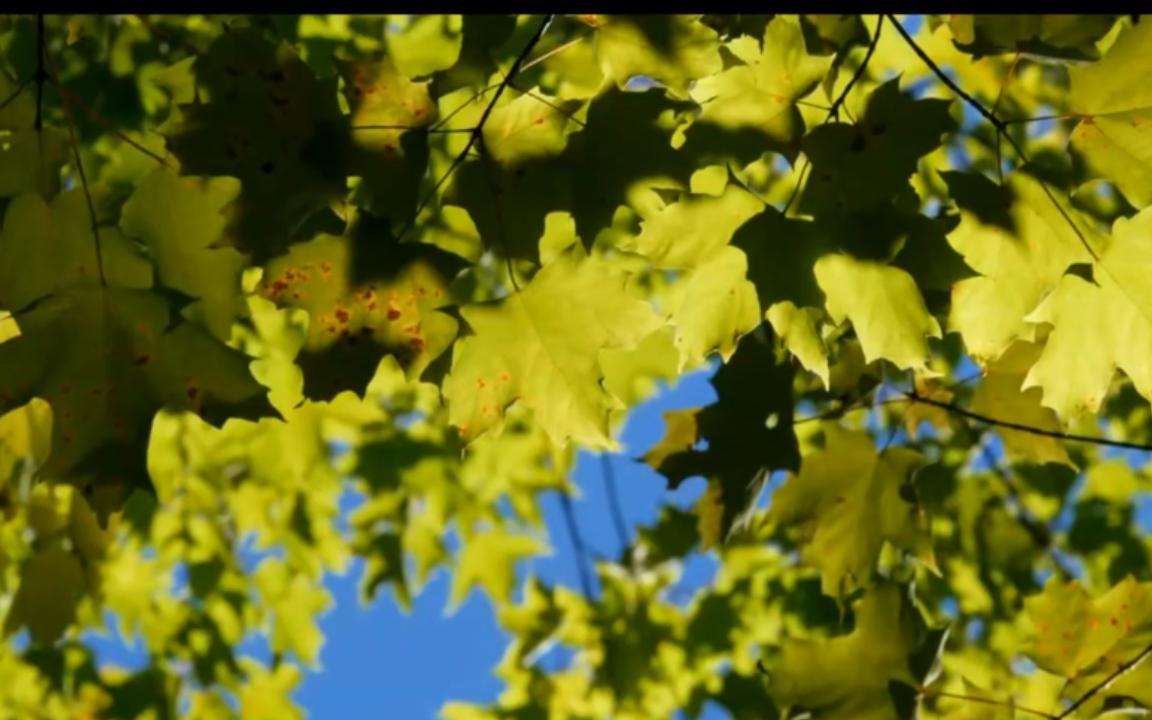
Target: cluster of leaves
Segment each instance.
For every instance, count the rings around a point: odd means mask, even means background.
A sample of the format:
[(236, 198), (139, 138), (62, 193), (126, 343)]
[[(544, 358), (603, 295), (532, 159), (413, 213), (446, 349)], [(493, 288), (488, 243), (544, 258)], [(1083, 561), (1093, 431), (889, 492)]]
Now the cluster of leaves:
[[(0, 614), (8, 640), (0, 650), (0, 717), (300, 718), (291, 690), (320, 653), (324, 576), (362, 558), (366, 601), (386, 587), (404, 607), (434, 571), (451, 572), (453, 606), (480, 587), (513, 640), (497, 672), (507, 687), (494, 707), (449, 703), (445, 718), (665, 718), (717, 704), (735, 718), (1081, 718), (1151, 706), (1152, 558), (1136, 517), (1152, 435), (1152, 89), (1152, 23), (1128, 16), (509, 16), (128, 16), (0, 17)], [(691, 509), (668, 505), (618, 559), (597, 562), (599, 591), (517, 581), (518, 561), (548, 552), (539, 504), (545, 492), (567, 494), (575, 450), (617, 451), (620, 422), (659, 385), (718, 359), (714, 404), (668, 413), (665, 437), (640, 458), (669, 481), (704, 485)], [(110, 624), (147, 648), (148, 664), (132, 671), (99, 660), (87, 641)], [(714, 580), (685, 599), (677, 588), (683, 562), (703, 552), (719, 561)], [(272, 657), (246, 656), (245, 641), (263, 634)]]

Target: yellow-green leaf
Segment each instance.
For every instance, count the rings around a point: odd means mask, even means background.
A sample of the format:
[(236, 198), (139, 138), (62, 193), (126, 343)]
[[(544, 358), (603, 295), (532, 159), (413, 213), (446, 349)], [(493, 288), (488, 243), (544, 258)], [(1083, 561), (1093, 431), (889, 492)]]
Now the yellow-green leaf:
[(600, 353), (605, 349), (633, 347), (660, 325), (657, 317), (645, 302), (629, 295), (624, 288), (625, 281), (609, 263), (569, 252), (550, 263), (520, 290), (495, 304), (465, 306), (461, 314), (475, 333), (456, 342), (451, 373), (444, 385), (451, 421), (468, 440), (502, 424), (505, 408), (515, 401), (533, 410), (536, 422), (559, 444), (570, 438), (588, 446), (606, 448), (614, 445), (608, 433), (608, 414), (618, 402), (604, 390)]

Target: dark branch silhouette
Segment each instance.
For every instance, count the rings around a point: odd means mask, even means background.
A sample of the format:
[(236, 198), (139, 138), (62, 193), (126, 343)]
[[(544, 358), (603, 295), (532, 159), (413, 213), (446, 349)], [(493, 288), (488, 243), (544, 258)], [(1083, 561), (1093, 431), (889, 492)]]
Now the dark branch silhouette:
[(1041, 436), (1083, 443), (1152, 452), (1152, 445), (1141, 443), (1089, 436), (1045, 429), (1001, 419), (977, 413), (952, 403), (931, 399), (912, 392), (905, 391), (904, 394), (909, 400), (937, 407), (959, 416), (989, 425), (1007, 428)]
[(1055, 720), (1061, 720), (1070, 716), (1080, 707), (1123, 674), (1145, 660), (1152, 652), (1152, 642), (1146, 646), (1136, 655), (1127, 661), (1121, 664), (1111, 673), (1088, 690), (1056, 717)]
[(514, 61), (508, 72), (500, 83), (495, 87), (495, 92), (485, 107), (476, 125), (472, 130), (464, 149), (456, 155), (446, 171), (437, 181), (432, 188), (418, 204), (411, 219), (397, 235), (400, 240), (414, 227), (417, 219), (422, 211), (463, 162), (475, 145), (482, 140), (482, 134), (486, 123), (497, 103), (520, 71), (528, 56), (540, 40), (554, 17), (552, 14), (547, 14)]
[(590, 598), (594, 596), (592, 581), (584, 561), (589, 554), (576, 520), (571, 498), (565, 491), (559, 491), (559, 497), (567, 531), (575, 552), (575, 561), (579, 576), (582, 591), (586, 598)]

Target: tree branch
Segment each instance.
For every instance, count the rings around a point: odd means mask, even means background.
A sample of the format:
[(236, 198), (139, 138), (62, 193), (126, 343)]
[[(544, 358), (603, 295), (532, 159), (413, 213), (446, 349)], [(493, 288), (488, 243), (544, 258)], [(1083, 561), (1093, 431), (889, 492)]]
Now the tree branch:
[[(896, 19), (892, 14), (887, 15), (906, 43), (929, 68), (943, 84), (986, 119), (996, 129), (998, 138), (1002, 136), (1025, 163), (1030, 163), (1029, 158), (1023, 148), (1007, 131), (1007, 124), (981, 103), (966, 92), (946, 74), (926, 53)], [(1097, 262), (1101, 259), (1079, 227), (1055, 197), (1045, 180), (1037, 177), (1042, 189), (1046, 196), (1074, 233), (1091, 258)]]
[(481, 138), (486, 123), (497, 103), (521, 69), (528, 56), (540, 40), (554, 17), (554, 14), (547, 14), (512, 64), (502, 81), (496, 86), (494, 94), (485, 107), (476, 125), (469, 135), (468, 141), (462, 151), (456, 155), (446, 171), (420, 202), (414, 212), (412, 218), (403, 230), (397, 233), (397, 238), (402, 239), (414, 226), (419, 215), (448, 179), (463, 162), (473, 148)]
[(36, 18), (37, 38), (36, 44), (37, 58), (37, 67), (34, 77), (36, 85), (36, 103), (34, 123), (33, 127), (37, 134), (41, 132), (43, 125), (43, 99), (45, 82), (47, 78), (45, 67), (45, 56), (46, 50), (44, 18), (44, 14), (37, 14)]
[[(885, 15), (879, 15), (875, 33), (863, 59), (853, 75), (829, 108), (822, 124), (827, 124), (830, 120), (839, 118), (839, 111), (851, 90), (864, 74), (878, 43)], [(798, 172), (796, 183), (781, 213), (786, 216), (797, 198), (812, 165), (806, 155)]]
[(938, 407), (956, 415), (989, 425), (1002, 427), (1041, 436), (1075, 442), (1152, 452), (1152, 445), (1147, 444), (1054, 431), (996, 418), (977, 413), (949, 402), (939, 401), (922, 396), (914, 392), (904, 391), (904, 395), (912, 401)]
[[(90, 222), (98, 273), (101, 286), (107, 287), (107, 283), (97, 214), (81, 156), (70, 96), (62, 94), (61, 99), (68, 131), (68, 135), (81, 188), (85, 199)], [(39, 134), (42, 129), (41, 105), (43, 85), (47, 79), (56, 77), (55, 67), (47, 67), (48, 61), (46, 57), (43, 15), (37, 15), (37, 28), (38, 32), (37, 45), (40, 54), (37, 75), (37, 104), (36, 129)], [(41, 140), (43, 135), (37, 135)]]
[(879, 14), (874, 35), (864, 57), (855, 72), (839, 95), (830, 106), (825, 122), (831, 118), (838, 118), (840, 109), (851, 90), (864, 74), (877, 47), (885, 17)]
[(0, 102), (0, 111), (2, 111), (26, 90), (27, 86), (31, 83), (31, 80), (26, 80), (17, 87), (13, 92)]
[(1150, 643), (1134, 657), (1118, 666), (1115, 670), (1088, 690), (1055, 718), (1055, 720), (1061, 720), (1070, 716), (1080, 707), (1123, 674), (1142, 662), (1152, 653), (1152, 643)]
[(576, 519), (570, 496), (563, 490), (559, 494), (561, 506), (569, 536), (575, 552), (575, 560), (578, 571), (581, 588), (585, 596), (590, 599), (594, 596), (592, 581), (585, 565), (585, 560), (588, 552), (578, 525)]
[(617, 489), (616, 475), (609, 454), (601, 453), (602, 477), (615, 530), (618, 536), (622, 548), (626, 551), (630, 542), (628, 530)]

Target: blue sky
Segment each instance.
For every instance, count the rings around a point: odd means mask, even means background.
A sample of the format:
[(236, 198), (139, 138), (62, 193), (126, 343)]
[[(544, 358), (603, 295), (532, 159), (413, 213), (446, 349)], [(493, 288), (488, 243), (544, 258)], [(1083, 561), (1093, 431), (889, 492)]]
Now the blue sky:
[[(508, 640), (496, 624), (486, 596), (475, 592), (453, 616), (445, 615), (450, 579), (440, 572), (414, 601), (411, 614), (404, 615), (386, 592), (368, 609), (358, 602), (359, 563), (344, 576), (332, 578), (328, 585), (336, 605), (320, 622), (327, 639), (321, 658), (321, 670), (307, 674), (295, 697), (313, 719), (378, 716), (406, 720), (432, 719), (446, 700), (490, 702), (497, 698), (502, 684), (491, 675)], [(710, 370), (684, 376), (679, 383), (633, 411), (622, 433), (623, 452), (611, 458), (625, 518), (630, 528), (655, 521), (660, 507), (669, 501), (688, 505), (703, 490), (703, 480), (691, 480), (674, 493), (667, 492), (663, 478), (633, 458), (658, 440), (663, 432), (662, 412), (673, 408), (706, 405), (716, 398), (708, 379)], [(595, 550), (614, 557), (622, 550), (607, 507), (600, 456), (582, 452), (573, 477), (583, 495), (573, 505), (585, 542)], [(543, 504), (554, 555), (525, 564), (525, 569), (550, 583), (579, 587), (579, 575), (557, 496), (547, 496)], [(689, 586), (704, 584), (711, 576), (710, 562), (700, 557), (688, 565), (683, 582)]]
[[(328, 579), (335, 606), (319, 622), (326, 638), (319, 669), (306, 674), (295, 698), (313, 720), (350, 717), (385, 717), (398, 720), (434, 719), (441, 705), (450, 700), (484, 703), (495, 701), (502, 684), (491, 675), (509, 640), (497, 626), (487, 597), (476, 592), (453, 615), (446, 615), (450, 579), (445, 572), (438, 573), (415, 599), (410, 613), (401, 612), (388, 592), (382, 592), (375, 603), (365, 608), (358, 599), (362, 564), (354, 562), (346, 574)], [(716, 398), (708, 380), (711, 370), (691, 374), (632, 412), (622, 434), (623, 451), (611, 459), (628, 528), (655, 522), (660, 507), (667, 502), (688, 506), (704, 488), (702, 479), (689, 480), (675, 494), (666, 491), (664, 479), (646, 466), (631, 459), (655, 443), (663, 433), (662, 412), (674, 408), (706, 405)], [(573, 505), (583, 536), (592, 550), (614, 557), (621, 550), (605, 493), (600, 456), (584, 453), (579, 456), (574, 478), (583, 495)], [(577, 565), (557, 496), (547, 496), (543, 502), (554, 554), (525, 564), (524, 572), (535, 574), (549, 583), (580, 587)], [(698, 555), (689, 559), (683, 583), (686, 590), (707, 583), (712, 573), (712, 560)], [(118, 641), (102, 638), (94, 644), (106, 659), (133, 665)], [(964, 107), (966, 126), (980, 120), (974, 111)], [(903, 22), (914, 33), (922, 19), (916, 15)], [(1152, 507), (1141, 507), (1141, 524), (1152, 518)], [(705, 712), (706, 720), (725, 717), (723, 712)], [(261, 656), (266, 652), (257, 641), (250, 650)]]

